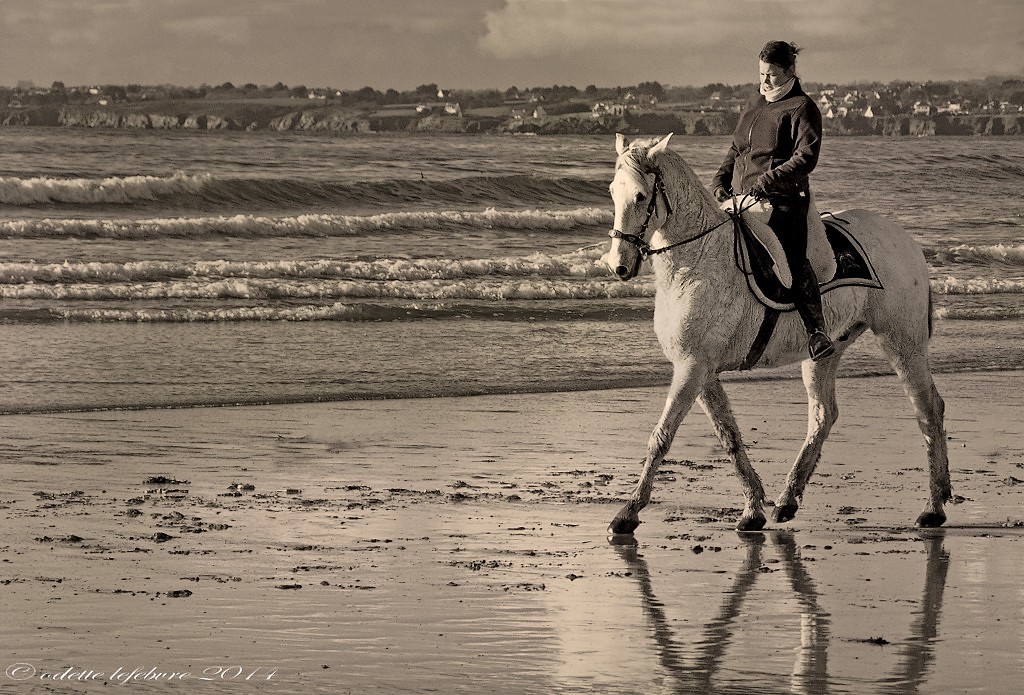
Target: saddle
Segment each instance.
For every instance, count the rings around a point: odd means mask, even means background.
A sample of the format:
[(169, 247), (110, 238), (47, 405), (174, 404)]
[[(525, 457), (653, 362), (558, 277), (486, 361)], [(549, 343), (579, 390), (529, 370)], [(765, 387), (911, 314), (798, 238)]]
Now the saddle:
[[(736, 234), (735, 251), (737, 264), (745, 274), (748, 286), (761, 304), (782, 313), (796, 309), (791, 294), (792, 276), (781, 243), (767, 223), (772, 208), (767, 201), (755, 201), (745, 196), (738, 201), (741, 214)], [(830, 213), (819, 215), (811, 197), (808, 220), (808, 258), (818, 280), (822, 295), (837, 287), (853, 285), (881, 289), (882, 285), (865, 251), (852, 232), (848, 222)], [(733, 201), (726, 201), (722, 207), (728, 211), (732, 211)]]

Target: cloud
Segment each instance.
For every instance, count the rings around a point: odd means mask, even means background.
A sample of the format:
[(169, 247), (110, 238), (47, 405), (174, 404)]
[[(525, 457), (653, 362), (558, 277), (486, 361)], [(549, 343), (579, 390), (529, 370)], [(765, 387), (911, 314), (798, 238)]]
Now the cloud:
[(202, 16), (164, 21), (163, 25), (170, 33), (191, 39), (201, 38), (224, 44), (243, 45), (248, 43), (251, 36), (249, 20), (245, 17), (217, 16)]
[(712, 0), (699, 0), (687, 3), (686, 8), (668, 0), (653, 0), (640, 4), (625, 3), (620, 0), (591, 0), (585, 3), (566, 0), (508, 0), (503, 8), (485, 13), (486, 33), (479, 43), (483, 51), (498, 58), (529, 58), (568, 54), (580, 50), (601, 49), (605, 50), (658, 48), (705, 34), (692, 24), (698, 24), (705, 28), (720, 26), (724, 28), (729, 21), (718, 12), (719, 3)]
[(842, 0), (694, 0), (684, 3), (673, 0), (647, 0), (642, 3), (628, 3), (621, 0), (507, 0), (504, 7), (487, 13), (485, 17), (486, 33), (480, 43), (482, 50), (498, 58), (541, 57), (566, 54), (578, 50), (658, 50), (673, 47), (683, 51), (695, 45), (703, 47), (718, 46), (724, 55), (746, 43), (752, 34), (788, 40), (792, 37), (826, 38), (848, 41), (854, 38), (875, 35), (880, 27), (892, 27), (892, 4), (878, 0), (860, 0), (855, 3)]
[(624, 74), (624, 68), (695, 77), (672, 82), (743, 79), (763, 42), (773, 39), (792, 41), (808, 50), (800, 56), (809, 73), (830, 75), (821, 79), (892, 79), (912, 72), (937, 79), (958, 79), (983, 76), (999, 70), (1020, 70), (1024, 65), (1019, 29), (1024, 23), (1024, 4), (1017, 0), (974, 0), (971, 4), (949, 0), (857, 0), (646, 0), (642, 3), (619, 0), (506, 0), (503, 7), (486, 12), (479, 48), (482, 53), (502, 61), (563, 66), (575, 60), (577, 74), (588, 66), (597, 75)]
[(742, 83), (756, 80), (756, 54), (767, 39), (792, 40), (806, 49), (800, 58), (800, 71), (808, 80), (895, 79), (958, 79), (1024, 72), (1024, 2), (1009, 0), (642, 0), (267, 0), (0, 0), (0, 45), (4, 46), (0, 83), (10, 84), (26, 76), (43, 83), (57, 78), (71, 84), (126, 81), (192, 84), (249, 81), (408, 88), (430, 82), (464, 88), (546, 84), (611, 85), (656, 80), (670, 84)]

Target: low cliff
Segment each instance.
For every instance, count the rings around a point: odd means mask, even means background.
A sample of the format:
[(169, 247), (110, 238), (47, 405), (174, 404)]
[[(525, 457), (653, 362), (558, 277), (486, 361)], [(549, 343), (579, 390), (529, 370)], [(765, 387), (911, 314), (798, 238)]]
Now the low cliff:
[[(221, 104), (198, 102), (118, 105), (110, 107), (76, 106), (0, 109), (0, 126), (49, 126), (81, 128), (170, 129), (195, 130), (264, 130), (345, 133), (372, 132), (528, 133), (557, 135), (627, 134), (730, 135), (738, 118), (735, 113), (662, 111), (593, 118), (587, 113), (534, 119), (505, 119), (493, 116), (446, 117), (409, 115), (375, 116), (331, 106), (296, 108), (292, 105), (269, 105), (242, 101)], [(826, 133), (832, 135), (934, 136), (951, 135), (1024, 135), (1024, 114), (940, 116), (925, 117), (904, 115), (872, 118), (838, 118), (825, 120)]]

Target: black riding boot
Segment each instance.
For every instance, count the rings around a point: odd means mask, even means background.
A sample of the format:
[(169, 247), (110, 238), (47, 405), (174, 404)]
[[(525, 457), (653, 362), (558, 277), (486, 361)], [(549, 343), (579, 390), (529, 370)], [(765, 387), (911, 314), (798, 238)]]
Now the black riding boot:
[(792, 297), (808, 333), (808, 349), (811, 359), (816, 361), (834, 354), (835, 349), (825, 330), (820, 292), (814, 271), (807, 257), (807, 227), (808, 199), (807, 195), (778, 196), (771, 199), (773, 210), (768, 223), (783, 246), (793, 279)]
[(809, 261), (804, 260), (802, 272), (793, 274), (793, 286), (792, 291), (794, 303), (808, 333), (808, 351), (812, 360), (816, 361), (832, 355), (835, 350), (834, 345), (826, 333), (820, 293), (816, 276)]

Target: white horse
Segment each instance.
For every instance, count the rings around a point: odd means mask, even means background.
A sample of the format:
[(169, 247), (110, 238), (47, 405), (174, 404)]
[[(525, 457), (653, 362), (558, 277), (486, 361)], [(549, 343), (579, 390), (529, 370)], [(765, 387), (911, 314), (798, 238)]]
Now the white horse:
[[(637, 276), (642, 259), (649, 256), (656, 280), (654, 327), (663, 350), (675, 369), (663, 413), (649, 440), (647, 455), (638, 484), (607, 530), (613, 534), (631, 534), (640, 523), (639, 513), (650, 501), (654, 477), (682, 421), (696, 400), (706, 412), (741, 481), (746, 503), (736, 529), (757, 531), (765, 526), (764, 486), (750, 462), (718, 373), (740, 368), (749, 354), (765, 315), (765, 307), (756, 300), (734, 258), (734, 240), (729, 216), (719, 208), (686, 162), (667, 146), (671, 136), (629, 143), (620, 133), (616, 143), (618, 157), (610, 191), (615, 207), (611, 246), (604, 261), (624, 282)], [(823, 306), (829, 335), (837, 347), (833, 356), (814, 362), (807, 359), (805, 329), (795, 312), (784, 313), (754, 367), (768, 367), (800, 361), (809, 403), (808, 433), (774, 508), (774, 521), (783, 523), (795, 517), (808, 481), (818, 462), (824, 442), (839, 415), (834, 389), (838, 365), (845, 350), (868, 328), (877, 336), (914, 407), (927, 447), (930, 483), (928, 500), (916, 523), (921, 527), (935, 527), (945, 523), (944, 503), (951, 498), (944, 419), (944, 403), (934, 385), (928, 362), (928, 343), (931, 331), (931, 302), (928, 270), (920, 247), (901, 227), (866, 210), (848, 210), (840, 214), (870, 257), (883, 288), (838, 287), (823, 295)]]

